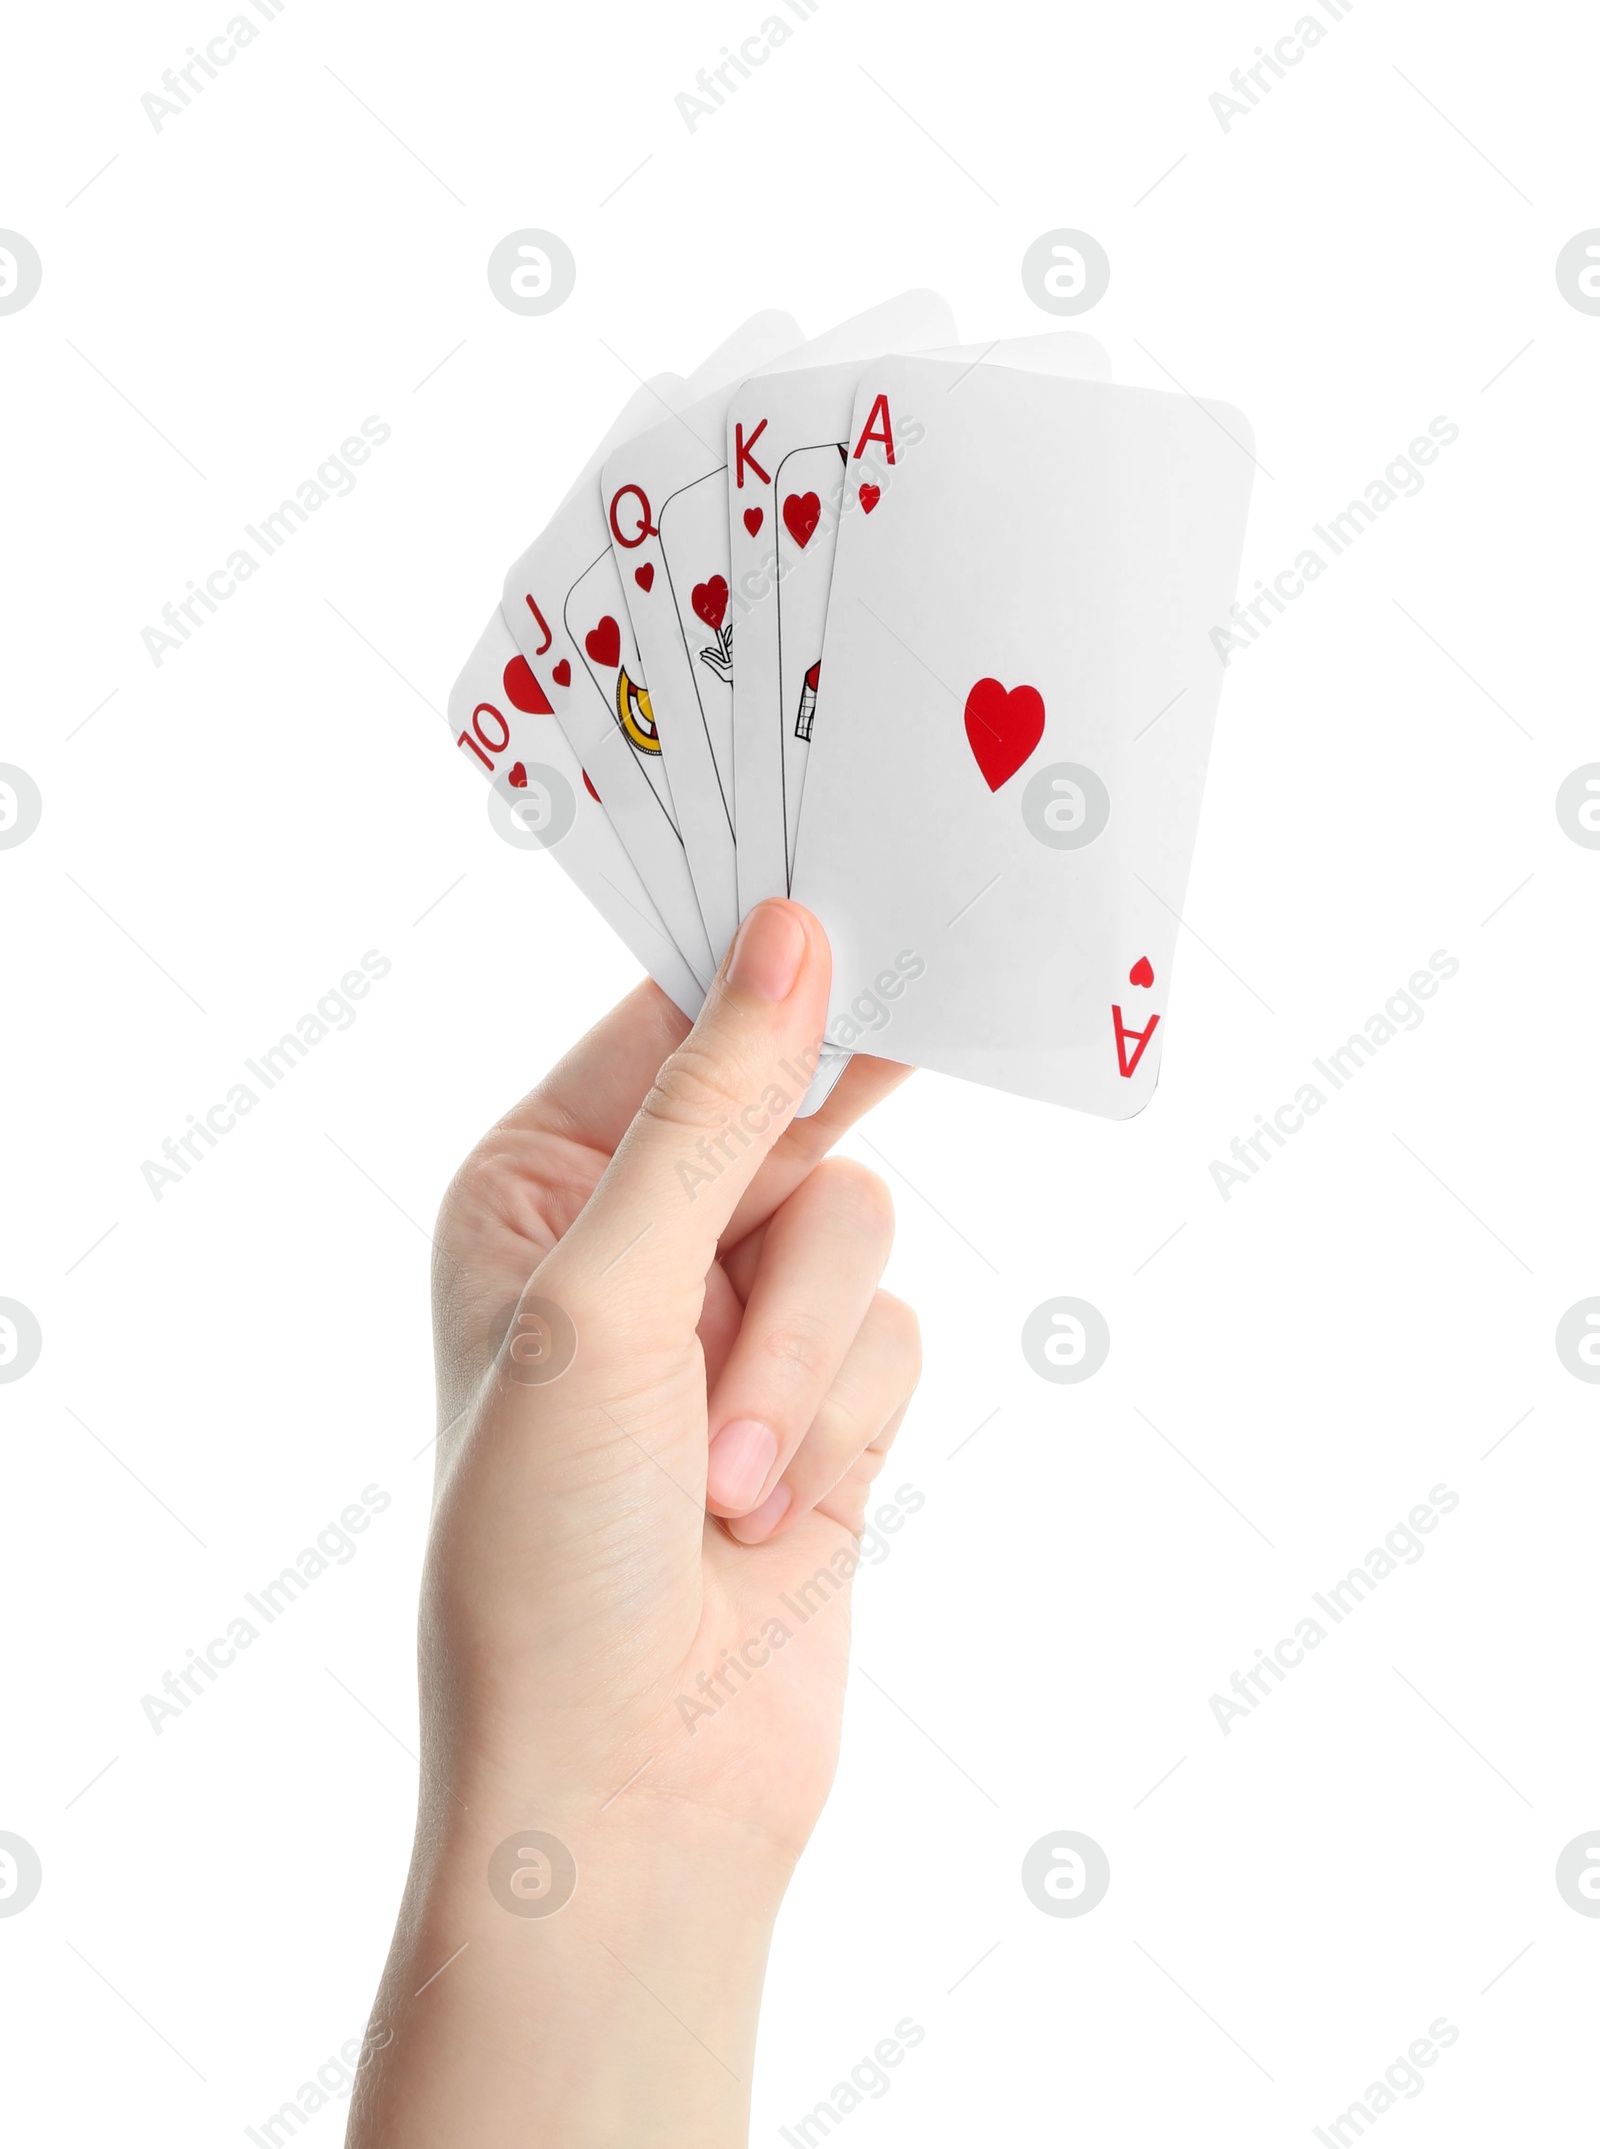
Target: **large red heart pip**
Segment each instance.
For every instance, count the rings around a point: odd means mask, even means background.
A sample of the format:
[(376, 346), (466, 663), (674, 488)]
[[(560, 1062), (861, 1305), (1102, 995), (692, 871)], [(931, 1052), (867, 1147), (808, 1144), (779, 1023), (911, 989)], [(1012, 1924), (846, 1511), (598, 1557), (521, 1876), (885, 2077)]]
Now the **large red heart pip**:
[(552, 707), (525, 658), (519, 654), (506, 665), (503, 675), (505, 693), (519, 711), (535, 714), (552, 714)]
[(744, 511), (743, 520), (748, 533), (753, 537), (760, 531), (764, 517), (764, 510), (760, 507), (752, 507)]
[(785, 525), (795, 543), (803, 549), (808, 543), (816, 528), (820, 518), (821, 506), (819, 495), (813, 490), (799, 495), (791, 494), (785, 499), (782, 512)]
[(1008, 690), (997, 680), (988, 677), (978, 680), (970, 690), (965, 703), (965, 730), (973, 755), (991, 792), (998, 790), (1028, 760), (1044, 733), (1045, 709), (1041, 695), (1029, 684)]
[(692, 606), (696, 615), (716, 632), (720, 630), (729, 600), (728, 584), (721, 575), (713, 575), (708, 581), (694, 586), (692, 592)]
[(620, 656), (620, 629), (614, 616), (606, 615), (585, 637), (585, 648), (592, 661), (603, 668), (609, 668), (617, 664)]

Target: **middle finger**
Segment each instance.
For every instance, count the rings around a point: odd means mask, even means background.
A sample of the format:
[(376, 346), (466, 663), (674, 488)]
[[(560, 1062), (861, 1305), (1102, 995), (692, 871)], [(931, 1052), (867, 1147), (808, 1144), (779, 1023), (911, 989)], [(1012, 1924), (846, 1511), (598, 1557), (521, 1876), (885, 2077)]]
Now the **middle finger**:
[(873, 1173), (848, 1160), (832, 1159), (814, 1167), (766, 1224), (740, 1327), (709, 1399), (708, 1508), (726, 1518), (755, 1508), (781, 1474), (813, 1420), (868, 1311), (892, 1243), (893, 1211), (887, 1189)]

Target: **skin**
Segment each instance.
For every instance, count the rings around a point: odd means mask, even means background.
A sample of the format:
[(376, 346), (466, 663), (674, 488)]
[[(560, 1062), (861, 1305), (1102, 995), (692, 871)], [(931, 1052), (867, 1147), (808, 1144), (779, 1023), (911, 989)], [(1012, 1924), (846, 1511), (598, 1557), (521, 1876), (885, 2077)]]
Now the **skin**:
[[(756, 2019), (772, 1922), (834, 1777), (848, 1659), (849, 1580), (869, 1494), (921, 1368), (915, 1316), (878, 1287), (894, 1228), (888, 1193), (876, 1176), (826, 1150), (905, 1070), (858, 1058), (819, 1113), (795, 1123), (802, 1068), (822, 1033), (831, 963), (821, 927), (797, 905), (772, 901), (750, 913), (693, 1029), (652, 984), (633, 993), (477, 1146), (446, 1193), (437, 1234), (434, 1299), (441, 1435), (420, 1618), (422, 1774), (413, 1862), (350, 2113), (349, 2149), (486, 2149), (559, 2141), (567, 2149), (726, 2149), (746, 2141)], [(527, 1829), (560, 1839), (577, 1871), (569, 1899), (556, 1864), (528, 1860), (514, 1893), (490, 1889), (491, 1854)]]

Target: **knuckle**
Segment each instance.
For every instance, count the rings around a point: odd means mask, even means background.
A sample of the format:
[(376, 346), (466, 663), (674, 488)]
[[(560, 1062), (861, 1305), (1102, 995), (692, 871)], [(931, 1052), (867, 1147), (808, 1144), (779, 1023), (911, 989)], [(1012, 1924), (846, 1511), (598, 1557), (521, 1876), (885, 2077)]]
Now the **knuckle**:
[(890, 1345), (898, 1360), (904, 1367), (908, 1391), (916, 1386), (921, 1376), (923, 1362), (920, 1320), (914, 1309), (904, 1301), (887, 1292), (879, 1292), (877, 1303)]
[(858, 1461), (858, 1472), (863, 1490), (869, 1490), (886, 1465), (889, 1447), (894, 1437), (894, 1429), (887, 1429), (880, 1437), (881, 1443), (870, 1443), (863, 1449)]
[(437, 1246), (452, 1247), (459, 1239), (474, 1240), (486, 1226), (505, 1228), (538, 1244), (550, 1237), (540, 1199), (541, 1182), (551, 1176), (529, 1152), (527, 1141), (499, 1126), (480, 1140), (455, 1172), (440, 1202), (435, 1237)]
[(874, 1479), (885, 1466), (894, 1443), (907, 1415), (909, 1400), (897, 1408), (874, 1437), (864, 1454), (870, 1477)]
[(664, 1062), (640, 1109), (641, 1120), (653, 1121), (679, 1131), (700, 1134), (721, 1129), (753, 1100), (742, 1093), (737, 1071), (723, 1058), (692, 1035)]
[(762, 1352), (769, 1365), (782, 1376), (802, 1382), (814, 1379), (829, 1362), (833, 1354), (832, 1340), (828, 1326), (821, 1318), (795, 1310), (772, 1326), (762, 1337)]
[(895, 1215), (893, 1199), (887, 1183), (871, 1169), (853, 1159), (835, 1157), (818, 1166), (813, 1173), (832, 1210), (852, 1234), (880, 1249), (886, 1257), (894, 1237)]
[(447, 1240), (456, 1229), (498, 1214), (504, 1205), (505, 1186), (508, 1175), (506, 1156), (491, 1135), (479, 1143), (462, 1162), (447, 1185), (439, 1206), (436, 1239)]

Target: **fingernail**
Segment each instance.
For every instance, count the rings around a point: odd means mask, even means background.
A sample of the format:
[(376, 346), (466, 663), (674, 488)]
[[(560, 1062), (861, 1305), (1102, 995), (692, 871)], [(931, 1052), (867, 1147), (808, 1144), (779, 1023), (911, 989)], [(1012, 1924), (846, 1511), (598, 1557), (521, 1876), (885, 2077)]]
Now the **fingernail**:
[(728, 1520), (727, 1527), (739, 1542), (754, 1546), (766, 1541), (775, 1531), (792, 1504), (792, 1495), (787, 1485), (780, 1483), (763, 1503), (750, 1514)]
[(806, 933), (796, 910), (782, 901), (770, 900), (759, 904), (744, 920), (735, 936), (726, 971), (727, 986), (770, 1004), (784, 1000), (793, 988), (806, 953)]
[(737, 1419), (722, 1427), (710, 1443), (708, 1457), (707, 1497), (718, 1506), (742, 1512), (755, 1503), (778, 1452), (777, 1436), (770, 1427), (753, 1419)]

